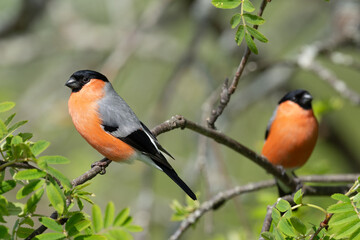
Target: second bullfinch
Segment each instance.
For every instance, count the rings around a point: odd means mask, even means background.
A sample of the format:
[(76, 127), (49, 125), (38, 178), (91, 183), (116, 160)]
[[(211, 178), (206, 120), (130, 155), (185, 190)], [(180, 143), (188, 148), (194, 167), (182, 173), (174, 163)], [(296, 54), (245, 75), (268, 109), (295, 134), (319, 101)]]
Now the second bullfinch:
[[(312, 97), (308, 91), (304, 90), (293, 90), (295, 91), (288, 92), (279, 102), (267, 126), (265, 137), (265, 142), (261, 153), (274, 165), (281, 165), (286, 170), (292, 171), (304, 165), (312, 153), (317, 141), (318, 133), (318, 123), (314, 115), (312, 108)], [(292, 192), (288, 190), (277, 181), (280, 197), (290, 193)]]
[(100, 153), (110, 160), (117, 162), (130, 162), (136, 158), (163, 171), (195, 201), (196, 197), (192, 191), (179, 177), (162, 153), (162, 152), (173, 158), (159, 143), (155, 136), (151, 132), (137, 117), (130, 107), (127, 104), (116, 92), (106, 77), (100, 73), (89, 70), (83, 70), (73, 73), (65, 85), (72, 89), (68, 104), (69, 112), (76, 129), (87, 142)]

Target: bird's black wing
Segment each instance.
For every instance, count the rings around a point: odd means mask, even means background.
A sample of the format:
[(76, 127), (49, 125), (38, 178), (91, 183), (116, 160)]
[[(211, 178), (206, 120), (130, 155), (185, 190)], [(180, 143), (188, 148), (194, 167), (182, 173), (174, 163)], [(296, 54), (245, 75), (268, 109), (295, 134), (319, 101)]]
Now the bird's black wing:
[[(116, 137), (121, 140), (150, 158), (151, 158), (154, 163), (165, 173), (180, 187), (194, 200), (196, 200), (196, 195), (192, 191), (180, 178), (161, 152), (159, 150), (163, 151), (171, 156), (166, 150), (165, 152), (159, 143), (158, 144), (156, 139), (146, 127), (144, 129), (140, 129), (136, 130), (127, 136), (125, 137)], [(116, 132), (116, 127), (106, 126), (102, 125), (104, 130), (113, 130), (113, 132)], [(110, 134), (112, 132), (108, 131)]]

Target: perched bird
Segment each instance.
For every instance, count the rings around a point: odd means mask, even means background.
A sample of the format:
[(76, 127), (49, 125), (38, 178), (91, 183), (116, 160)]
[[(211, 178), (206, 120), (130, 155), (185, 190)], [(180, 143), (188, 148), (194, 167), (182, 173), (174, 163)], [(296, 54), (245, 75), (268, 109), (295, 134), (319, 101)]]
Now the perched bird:
[(192, 191), (179, 177), (162, 153), (162, 152), (173, 158), (159, 143), (155, 136), (151, 132), (137, 117), (125, 101), (116, 93), (111, 84), (105, 76), (95, 71), (87, 70), (83, 70), (73, 73), (65, 85), (72, 89), (68, 104), (69, 112), (76, 129), (80, 134), (90, 145), (107, 158), (113, 161), (130, 163), (133, 159), (138, 159), (163, 171), (195, 201), (196, 197)]
[[(267, 126), (265, 137), (265, 142), (262, 151), (262, 155), (266, 157), (273, 165), (281, 165), (285, 170), (293, 172), (296, 169), (304, 165), (310, 156), (316, 144), (318, 133), (318, 123), (314, 115), (312, 108), (312, 97), (308, 91), (304, 90), (295, 90), (286, 94), (279, 102)], [(286, 188), (280, 181), (277, 182), (280, 197), (290, 193), (291, 193), (291, 190)]]

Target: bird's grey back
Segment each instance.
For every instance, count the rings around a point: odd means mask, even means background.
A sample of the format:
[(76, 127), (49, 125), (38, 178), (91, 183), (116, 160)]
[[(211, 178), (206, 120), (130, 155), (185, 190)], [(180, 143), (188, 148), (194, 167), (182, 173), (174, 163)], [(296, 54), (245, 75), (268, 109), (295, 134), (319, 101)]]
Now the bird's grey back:
[(113, 88), (110, 82), (107, 82), (105, 86), (105, 94), (103, 98), (98, 102), (99, 106), (98, 110), (100, 114), (102, 121), (102, 125), (114, 128), (118, 128), (113, 132), (110, 133), (116, 137), (125, 137), (134, 131), (138, 129), (142, 129), (141, 123), (135, 114), (125, 101), (119, 96)]

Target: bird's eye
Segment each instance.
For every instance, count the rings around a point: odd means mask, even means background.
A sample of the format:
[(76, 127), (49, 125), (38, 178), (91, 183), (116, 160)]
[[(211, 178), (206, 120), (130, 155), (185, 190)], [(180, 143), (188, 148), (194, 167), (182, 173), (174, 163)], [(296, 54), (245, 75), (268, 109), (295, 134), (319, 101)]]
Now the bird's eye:
[(91, 80), (88, 78), (83, 78), (82, 81), (83, 84), (85, 84), (89, 82)]

